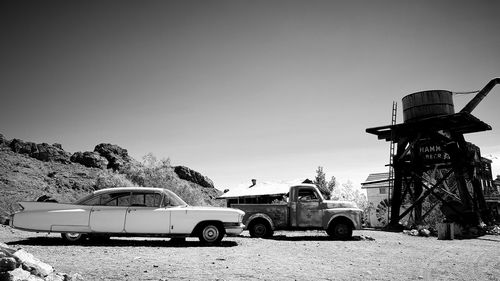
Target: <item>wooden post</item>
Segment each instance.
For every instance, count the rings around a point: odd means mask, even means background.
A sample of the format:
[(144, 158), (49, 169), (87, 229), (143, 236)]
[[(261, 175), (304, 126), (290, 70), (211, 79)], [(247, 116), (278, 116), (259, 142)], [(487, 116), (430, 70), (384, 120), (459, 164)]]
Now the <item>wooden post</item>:
[(453, 240), (454, 238), (454, 232), (455, 226), (454, 228), (454, 223), (441, 223), (439, 224), (438, 225), (438, 240)]
[(402, 196), (403, 168), (404, 163), (401, 158), (404, 153), (406, 146), (409, 143), (405, 140), (401, 140), (403, 141), (398, 142), (397, 153), (394, 160), (394, 188), (392, 196), (391, 205), (391, 219), (389, 224), (392, 226), (399, 226), (399, 217), (402, 201), (401, 194)]
[(413, 198), (415, 206), (414, 212), (414, 216), (415, 224), (420, 225), (422, 222), (422, 202), (416, 202), (418, 198), (422, 195), (423, 189), (422, 177), (423, 175), (422, 161), (421, 156), (419, 151), (420, 149), (420, 144), (417, 139), (414, 146), (412, 150), (411, 169), (413, 171), (417, 174), (416, 175), (412, 175), (414, 191), (414, 198)]

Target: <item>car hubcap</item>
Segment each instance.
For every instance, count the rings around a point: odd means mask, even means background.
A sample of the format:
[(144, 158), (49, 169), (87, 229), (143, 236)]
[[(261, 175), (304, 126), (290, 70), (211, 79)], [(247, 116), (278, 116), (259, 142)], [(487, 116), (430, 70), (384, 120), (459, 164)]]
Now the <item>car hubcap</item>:
[(213, 226), (209, 226), (205, 228), (203, 232), (203, 237), (207, 242), (211, 242), (216, 241), (219, 235), (219, 231), (217, 227)]

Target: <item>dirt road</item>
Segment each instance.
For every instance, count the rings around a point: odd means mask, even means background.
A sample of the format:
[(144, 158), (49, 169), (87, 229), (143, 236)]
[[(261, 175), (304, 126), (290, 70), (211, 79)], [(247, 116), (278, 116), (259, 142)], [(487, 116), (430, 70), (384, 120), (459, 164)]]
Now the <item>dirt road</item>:
[[(246, 231), (239, 237), (226, 237), (220, 247), (201, 247), (195, 238), (190, 238), (184, 243), (174, 243), (166, 239), (147, 239), (143, 238), (113, 239), (101, 244), (90, 244), (74, 246), (64, 245), (57, 234), (41, 234), (17, 231), (6, 227), (0, 227), (0, 241), (6, 243), (15, 248), (23, 248), (45, 262), (55, 267), (56, 271), (70, 274), (79, 273), (87, 280), (500, 280), (500, 236), (487, 235), (476, 239), (443, 241), (436, 238), (414, 237), (399, 233), (363, 230), (355, 232), (353, 241), (333, 241), (321, 231), (293, 232), (276, 232), (274, 239), (251, 239)], [(375, 240), (362, 239), (369, 236)]]

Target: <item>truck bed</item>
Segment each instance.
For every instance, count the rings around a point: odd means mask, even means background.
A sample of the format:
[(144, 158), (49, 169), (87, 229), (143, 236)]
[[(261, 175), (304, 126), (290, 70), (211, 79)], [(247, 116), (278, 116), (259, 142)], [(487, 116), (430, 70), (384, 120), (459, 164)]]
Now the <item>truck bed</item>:
[(249, 218), (258, 213), (263, 213), (269, 216), (272, 220), (274, 224), (275, 228), (287, 228), (289, 224), (289, 206), (286, 204), (234, 204), (230, 206), (233, 208), (239, 209), (245, 212), (245, 217), (244, 215), (243, 221), (245, 225)]

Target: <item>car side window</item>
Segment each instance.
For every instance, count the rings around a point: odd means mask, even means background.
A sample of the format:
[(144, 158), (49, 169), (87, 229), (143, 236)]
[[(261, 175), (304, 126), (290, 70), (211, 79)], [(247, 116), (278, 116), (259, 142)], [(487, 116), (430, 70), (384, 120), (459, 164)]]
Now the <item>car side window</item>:
[(99, 205), (104, 206), (128, 206), (151, 207), (160, 207), (162, 199), (162, 195), (158, 193), (144, 192), (133, 192), (131, 196), (129, 192), (119, 192), (117, 193), (112, 193), (97, 195), (89, 198), (78, 204), (84, 205), (95, 206)]
[(161, 202), (161, 195), (157, 193), (149, 193), (145, 195), (145, 202), (146, 206), (151, 207), (159, 207)]
[(109, 206), (129, 206), (130, 204), (130, 192), (117, 192), (115, 193), (103, 194), (101, 197), (101, 201), (100, 205)]
[(131, 206), (146, 207), (159, 207), (161, 199), (161, 195), (156, 193), (133, 193), (131, 197)]
[(128, 195), (124, 195), (117, 198), (117, 203), (118, 201), (117, 205), (120, 206), (130, 206), (131, 197), (130, 194), (126, 194)]

